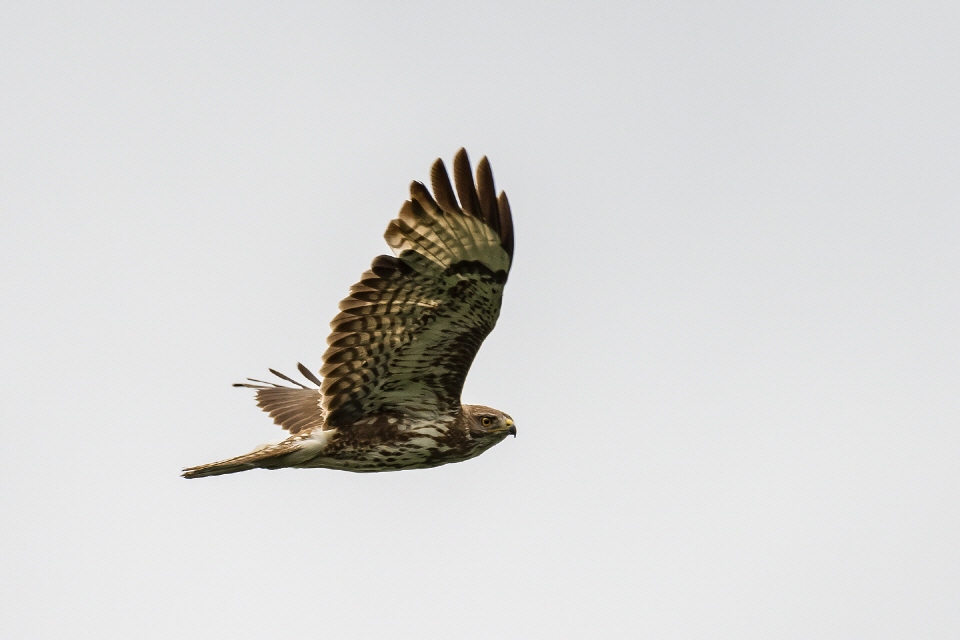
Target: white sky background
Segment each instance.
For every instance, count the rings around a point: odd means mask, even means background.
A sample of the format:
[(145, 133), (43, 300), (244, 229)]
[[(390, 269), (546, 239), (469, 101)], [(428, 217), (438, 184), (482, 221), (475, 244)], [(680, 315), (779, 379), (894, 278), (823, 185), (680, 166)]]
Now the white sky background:
[[(960, 16), (956, 3), (776, 3), (575, 5), (450, 3), (417, 6), (201, 3), (154, 5), (9, 2), (0, 7), (0, 324), (2, 347), (0, 422), (0, 634), (4, 637), (344, 637), (957, 638), (960, 628)], [(293, 373), (298, 359), (317, 370), (335, 305), (384, 245), (381, 234), (406, 197), (409, 180), (425, 180), (434, 157), (449, 160), (462, 144), (475, 162), (486, 153), (514, 209), (518, 248), (499, 326), (481, 349), (463, 399), (502, 408), (516, 418), (520, 434), (470, 462), (424, 471), (363, 475), (321, 470), (256, 472), (189, 482), (179, 468), (239, 454), (283, 434), (233, 382), (274, 369)]]

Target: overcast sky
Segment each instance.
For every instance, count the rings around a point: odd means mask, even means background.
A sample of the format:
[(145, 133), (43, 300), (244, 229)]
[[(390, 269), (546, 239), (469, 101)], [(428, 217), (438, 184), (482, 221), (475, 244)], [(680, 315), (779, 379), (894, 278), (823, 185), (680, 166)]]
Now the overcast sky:
[[(461, 638), (604, 637), (685, 638), (957, 638), (960, 632), (960, 14), (957, 3), (743, 3), (66, 3), (4, 2), (0, 8), (0, 446), (0, 636), (12, 638), (372, 637)], [(516, 257), (498, 326), (481, 350), (465, 386), (464, 401), (492, 405), (514, 416), (520, 433), (472, 461), (430, 470), (368, 475), (322, 470), (259, 471), (187, 482), (179, 468), (239, 454), (283, 434), (235, 382), (303, 362), (316, 371), (335, 306), (375, 255), (388, 251), (381, 235), (405, 198), (410, 179), (426, 180), (435, 157), (449, 161), (459, 147), (488, 158), (515, 212)]]

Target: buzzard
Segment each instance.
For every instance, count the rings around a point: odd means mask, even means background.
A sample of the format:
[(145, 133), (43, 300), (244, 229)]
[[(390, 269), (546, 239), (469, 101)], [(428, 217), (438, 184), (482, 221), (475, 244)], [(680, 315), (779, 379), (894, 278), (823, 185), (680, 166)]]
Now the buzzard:
[(505, 193), (496, 194), (491, 169), (486, 157), (480, 160), (474, 180), (466, 151), (460, 148), (453, 161), (455, 193), (442, 160), (437, 159), (431, 170), (433, 196), (421, 182), (411, 182), (410, 196), (384, 234), (395, 256), (379, 255), (338, 307), (319, 377), (300, 363), (297, 369), (315, 388), (271, 369), (271, 373), (289, 385), (252, 379), (235, 385), (256, 390), (256, 403), (290, 434), (286, 439), (234, 458), (184, 469), (183, 477), (193, 478), (232, 473), (256, 468), (315, 467), (364, 472), (427, 468), (474, 458), (517, 431), (511, 416), (486, 406), (461, 404), (460, 398), (466, 375), (482, 342), (495, 326), (512, 260), (514, 242), (511, 211)]

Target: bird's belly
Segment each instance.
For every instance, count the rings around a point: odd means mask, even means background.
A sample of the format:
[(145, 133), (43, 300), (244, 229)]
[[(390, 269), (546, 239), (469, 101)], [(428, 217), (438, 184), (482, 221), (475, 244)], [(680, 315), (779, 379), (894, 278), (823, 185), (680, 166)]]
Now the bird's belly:
[(392, 445), (386, 444), (374, 446), (347, 447), (318, 456), (304, 463), (303, 467), (319, 467), (358, 472), (373, 472), (434, 467), (452, 461), (445, 459), (443, 450), (433, 445), (422, 445), (405, 443), (404, 445)]
[(330, 447), (313, 458), (295, 466), (305, 468), (325, 468), (357, 472), (375, 472), (429, 468), (465, 460), (479, 455), (483, 451), (470, 447), (452, 446), (440, 438), (429, 435), (416, 435), (402, 442), (373, 444), (331, 443)]

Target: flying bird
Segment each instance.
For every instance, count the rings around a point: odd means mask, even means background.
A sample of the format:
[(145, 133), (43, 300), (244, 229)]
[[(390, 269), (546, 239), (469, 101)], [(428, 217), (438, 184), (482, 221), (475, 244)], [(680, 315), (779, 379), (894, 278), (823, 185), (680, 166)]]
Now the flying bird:
[(301, 363), (297, 368), (313, 387), (270, 369), (284, 384), (253, 379), (233, 386), (256, 389), (256, 403), (290, 434), (285, 440), (227, 460), (183, 469), (183, 477), (194, 478), (233, 473), (256, 468), (328, 468), (362, 473), (425, 468), (472, 459), (516, 432), (514, 420), (504, 412), (484, 406), (461, 404), (461, 393), (467, 373), (485, 337), (492, 331), (500, 313), (502, 295), (512, 262), (514, 239), (511, 210), (505, 193), (496, 194), (490, 165), (485, 156), (478, 162), (475, 183), (466, 151), (461, 148), (452, 162), (456, 196), (443, 161), (437, 158), (431, 169), (433, 196), (421, 182), (411, 182), (410, 196), (383, 236), (396, 256), (379, 255), (339, 305), (318, 376)]

